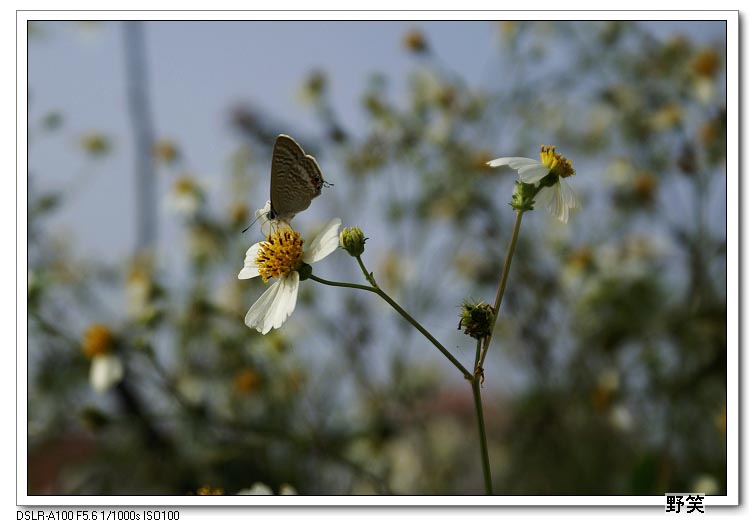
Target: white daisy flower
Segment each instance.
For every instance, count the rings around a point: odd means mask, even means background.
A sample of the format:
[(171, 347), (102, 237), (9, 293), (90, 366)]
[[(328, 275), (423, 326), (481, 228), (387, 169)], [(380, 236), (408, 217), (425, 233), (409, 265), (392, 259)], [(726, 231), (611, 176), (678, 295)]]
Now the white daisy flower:
[[(309, 265), (329, 256), (339, 245), (339, 228), (342, 222), (338, 217), (330, 221), (314, 238), (307, 248), (303, 248), (304, 243), (299, 233), (293, 230), (286, 224), (286, 228), (280, 228), (267, 235), (267, 240), (253, 245), (247, 251), (243, 268), (238, 275), (238, 279), (249, 279), (260, 275), (265, 283), (271, 278), (278, 278), (251, 307), (245, 316), (245, 325), (256, 329), (263, 334), (280, 327), (293, 312), (296, 304), (299, 282), (299, 269), (305, 264)], [(284, 222), (279, 222), (279, 228)]]
[(95, 356), (92, 360), (90, 371), (90, 382), (93, 388), (99, 393), (104, 393), (123, 379), (123, 366), (120, 359), (112, 353)]
[(568, 223), (569, 209), (579, 208), (579, 204), (575, 193), (564, 179), (575, 173), (570, 160), (555, 152), (555, 146), (541, 146), (541, 160), (519, 157), (504, 157), (492, 160), (487, 163), (490, 167), (509, 166), (517, 171), (522, 182), (530, 184), (540, 184), (540, 188), (534, 201), (535, 207), (545, 206), (554, 216), (564, 223)]

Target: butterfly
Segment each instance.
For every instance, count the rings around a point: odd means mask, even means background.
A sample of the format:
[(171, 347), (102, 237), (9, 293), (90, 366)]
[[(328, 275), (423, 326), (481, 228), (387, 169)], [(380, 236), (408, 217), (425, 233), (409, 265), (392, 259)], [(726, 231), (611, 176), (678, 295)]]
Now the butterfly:
[[(270, 200), (269, 209), (263, 216), (269, 221), (275, 221), (289, 223), (296, 214), (305, 210), (310, 206), (312, 200), (321, 194), (321, 189), (332, 185), (323, 179), (322, 172), (316, 160), (312, 155), (306, 154), (301, 146), (290, 136), (282, 134), (277, 137), (273, 148), (271, 164), (270, 193)], [(248, 230), (252, 225), (243, 230)]]
[(270, 194), (271, 208), (267, 218), (289, 222), (296, 214), (305, 210), (310, 206), (312, 200), (321, 194), (322, 187), (330, 186), (323, 178), (322, 172), (315, 158), (305, 153), (301, 146), (290, 136), (282, 134), (277, 137), (273, 150), (271, 166)]

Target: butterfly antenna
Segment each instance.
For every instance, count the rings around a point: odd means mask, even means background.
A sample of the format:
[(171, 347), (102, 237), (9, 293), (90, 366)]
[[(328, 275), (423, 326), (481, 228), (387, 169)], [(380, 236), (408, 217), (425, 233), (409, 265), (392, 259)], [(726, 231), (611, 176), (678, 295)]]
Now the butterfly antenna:
[(260, 217), (256, 217), (254, 221), (248, 226), (244, 229), (243, 228), (242, 233), (244, 233), (250, 229), (257, 221), (259, 218)]
[(326, 188), (330, 188), (334, 186), (335, 186), (335, 184), (330, 182), (326, 181), (323, 180), (323, 186)]

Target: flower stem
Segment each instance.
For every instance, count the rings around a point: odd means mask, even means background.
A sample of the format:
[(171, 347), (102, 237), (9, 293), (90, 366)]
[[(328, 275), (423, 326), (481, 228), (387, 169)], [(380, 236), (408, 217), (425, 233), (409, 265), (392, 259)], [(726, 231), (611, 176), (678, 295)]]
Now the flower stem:
[[(477, 377), (471, 382), (473, 393), (477, 419), (481, 458), (486, 494), (491, 495), (493, 494), (491, 473), (484, 419), (481, 396), (480, 387), (481, 378)], [(481, 349), (481, 340), (478, 340), (476, 358), (476, 362), (479, 358)]]
[[(309, 278), (320, 283), (331, 286), (357, 289), (369, 291), (375, 293), (390, 305), (422, 334), (464, 375), (465, 379), (472, 381), (474, 377), (449, 351), (418, 322), (401, 307), (381, 289), (376, 285), (370, 286), (351, 283), (330, 281), (310, 274)], [(365, 274), (373, 284), (374, 280), (364, 267), (360, 259), (359, 261)]]
[(376, 281), (371, 273), (369, 273), (360, 256), (355, 256), (365, 277), (370, 284), (375, 288), (379, 288)]
[(494, 307), (493, 319), (491, 326), (491, 333), (484, 341), (481, 354), (475, 366), (475, 376), (482, 376), (483, 372), (483, 365), (492, 337), (492, 333), (494, 329), (500, 309), (516, 245), (524, 211), (518, 210), (510, 242), (508, 247), (503, 269), (499, 284)]

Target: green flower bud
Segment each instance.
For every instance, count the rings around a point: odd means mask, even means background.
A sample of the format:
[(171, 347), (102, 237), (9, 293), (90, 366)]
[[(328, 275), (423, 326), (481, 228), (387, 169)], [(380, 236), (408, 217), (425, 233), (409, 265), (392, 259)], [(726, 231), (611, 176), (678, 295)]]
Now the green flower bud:
[(363, 253), (366, 240), (367, 239), (359, 227), (349, 227), (343, 229), (340, 234), (340, 246), (348, 252), (353, 257), (358, 257)]
[(492, 331), (492, 325), (494, 317), (494, 310), (490, 304), (483, 302), (479, 302), (465, 301), (461, 307), (460, 320), (458, 330), (465, 326), (465, 333), (476, 339), (480, 340), (490, 335)]
[(534, 198), (539, 189), (537, 186), (517, 180), (515, 183), (515, 190), (512, 196), (512, 201), (509, 203), (514, 210), (519, 211), (528, 211), (533, 210)]

